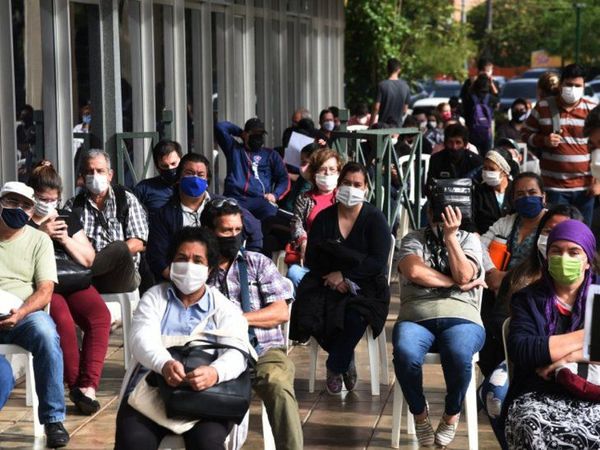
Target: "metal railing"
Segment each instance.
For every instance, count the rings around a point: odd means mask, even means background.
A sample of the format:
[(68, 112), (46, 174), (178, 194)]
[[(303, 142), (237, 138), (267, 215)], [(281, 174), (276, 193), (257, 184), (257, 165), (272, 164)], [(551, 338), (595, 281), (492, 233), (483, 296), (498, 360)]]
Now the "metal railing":
[[(333, 135), (336, 139), (334, 143), (334, 149), (340, 153), (346, 160), (360, 162), (368, 168), (369, 201), (382, 211), (391, 228), (399, 216), (400, 206), (404, 207), (407, 214), (411, 228), (416, 229), (420, 228), (422, 182), (423, 176), (421, 167), (422, 143), (423, 136), (418, 128), (391, 128), (389, 129), (377, 129), (351, 132), (345, 131), (334, 131)], [(406, 169), (401, 167), (398, 156), (392, 143), (391, 135), (415, 135)], [(414, 176), (415, 202), (410, 202), (408, 188), (410, 178)], [(393, 169), (396, 169), (399, 187), (397, 193), (393, 184)], [(366, 141), (370, 153), (366, 154), (361, 141)]]

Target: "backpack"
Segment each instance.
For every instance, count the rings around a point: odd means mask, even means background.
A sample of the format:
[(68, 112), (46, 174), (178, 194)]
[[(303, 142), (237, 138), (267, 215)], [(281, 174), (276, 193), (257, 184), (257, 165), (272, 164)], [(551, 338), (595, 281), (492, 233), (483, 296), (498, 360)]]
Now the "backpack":
[(491, 138), (492, 119), (492, 110), (489, 104), (489, 94), (487, 94), (481, 99), (476, 95), (472, 94), (471, 96), (474, 106), (471, 121), (472, 125), (469, 131), (472, 139), (476, 142), (479, 142)]
[[(128, 189), (120, 185), (111, 186), (115, 195), (116, 207), (116, 216), (119, 222), (122, 226), (124, 238), (127, 234), (127, 227), (129, 210), (129, 206), (126, 193)], [(77, 211), (80, 216), (85, 204), (86, 199), (84, 190), (82, 190), (75, 198), (73, 202), (72, 209), (73, 211)]]

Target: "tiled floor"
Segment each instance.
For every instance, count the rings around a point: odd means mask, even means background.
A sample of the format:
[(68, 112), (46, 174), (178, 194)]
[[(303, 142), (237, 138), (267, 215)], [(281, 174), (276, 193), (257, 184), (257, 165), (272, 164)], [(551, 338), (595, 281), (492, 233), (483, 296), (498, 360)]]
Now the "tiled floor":
[[(324, 352), (320, 351), (317, 387), (317, 393), (308, 393), (308, 376), (309, 358), (308, 347), (293, 347), (290, 355), (296, 365), (296, 392), (304, 427), (305, 449), (353, 448), (389, 449), (391, 437), (393, 386), (381, 386), (381, 396), (371, 397), (366, 343), (362, 341), (358, 348), (357, 359), (359, 374), (362, 380), (354, 392), (335, 397), (327, 394), (323, 388), (324, 368)], [(122, 377), (124, 373), (121, 344), (121, 335), (112, 335), (98, 398), (104, 408), (93, 417), (78, 416), (68, 400), (68, 405), (66, 426), (72, 437), (69, 449), (112, 449), (114, 442), (115, 419), (118, 402), (117, 397)], [(24, 383), (20, 383), (14, 391), (8, 403), (0, 413), (0, 449), (21, 449), (44, 448), (44, 439), (33, 440), (31, 410), (24, 405)], [(432, 421), (435, 426), (442, 411), (444, 392), (444, 383), (440, 367), (425, 367), (424, 374), (425, 386), (432, 413)], [(249, 449), (261, 449), (262, 445), (260, 403), (255, 400), (251, 412), (250, 432), (244, 448)], [(499, 449), (486, 417), (479, 413), (479, 444), (481, 449)], [(466, 427), (462, 421), (455, 440), (450, 446), (454, 449), (468, 449)], [(390, 337), (394, 319), (397, 313), (398, 299), (394, 297), (386, 328), (388, 343), (388, 354), (392, 355)], [(404, 420), (402, 426), (401, 449), (417, 448), (416, 441), (407, 435)], [(390, 380), (394, 380), (392, 367), (390, 365)]]

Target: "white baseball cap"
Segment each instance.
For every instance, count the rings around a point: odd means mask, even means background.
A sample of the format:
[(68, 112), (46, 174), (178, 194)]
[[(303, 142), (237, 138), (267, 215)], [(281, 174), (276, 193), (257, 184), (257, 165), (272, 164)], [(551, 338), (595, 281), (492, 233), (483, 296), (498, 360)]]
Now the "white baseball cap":
[(21, 196), (35, 203), (34, 194), (34, 189), (23, 183), (15, 181), (5, 183), (0, 191), (0, 198), (4, 197), (6, 194), (13, 193)]

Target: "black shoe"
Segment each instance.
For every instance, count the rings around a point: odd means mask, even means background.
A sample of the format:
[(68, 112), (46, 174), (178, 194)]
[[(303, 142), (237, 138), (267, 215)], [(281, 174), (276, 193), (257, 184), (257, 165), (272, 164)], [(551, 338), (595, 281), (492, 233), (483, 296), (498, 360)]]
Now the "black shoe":
[(88, 415), (93, 415), (100, 409), (100, 405), (98, 401), (84, 395), (82, 391), (78, 388), (73, 388), (75, 389), (70, 390), (69, 395), (70, 400), (74, 403), (81, 413)]
[(45, 424), (46, 441), (46, 448), (59, 448), (64, 447), (69, 443), (70, 437), (68, 433), (61, 422), (57, 422), (53, 423)]

